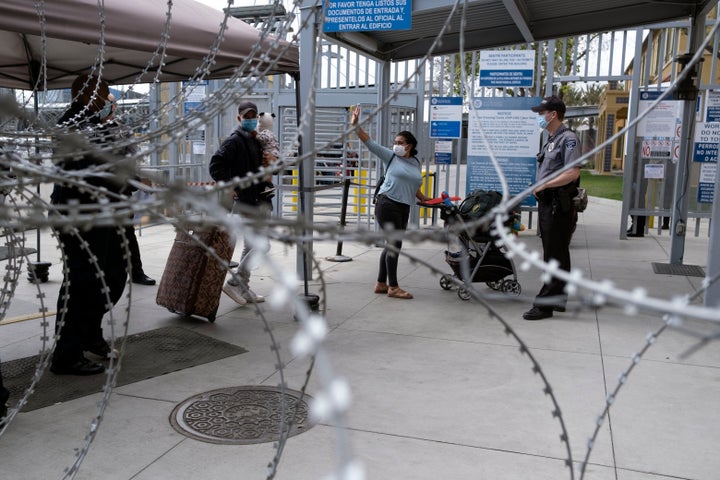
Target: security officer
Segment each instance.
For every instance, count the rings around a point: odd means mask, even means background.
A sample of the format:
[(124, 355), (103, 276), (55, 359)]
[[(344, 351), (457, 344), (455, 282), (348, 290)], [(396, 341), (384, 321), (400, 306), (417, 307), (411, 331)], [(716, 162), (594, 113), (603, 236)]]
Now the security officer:
[[(543, 98), (542, 103), (530, 109), (538, 114), (538, 126), (548, 131), (549, 136), (538, 155), (537, 181), (540, 185), (535, 189), (534, 193), (538, 201), (538, 227), (542, 242), (545, 263), (555, 258), (561, 269), (569, 272), (571, 267), (569, 246), (576, 219), (572, 199), (576, 196), (579, 183), (580, 166), (576, 166), (565, 171), (551, 180), (543, 181), (549, 176), (581, 157), (579, 140), (575, 134), (562, 123), (567, 108), (564, 103), (557, 95)], [(552, 317), (554, 311), (564, 312), (567, 298), (564, 281), (554, 277), (544, 284), (534, 302), (533, 308), (523, 314), (525, 320), (537, 320)]]

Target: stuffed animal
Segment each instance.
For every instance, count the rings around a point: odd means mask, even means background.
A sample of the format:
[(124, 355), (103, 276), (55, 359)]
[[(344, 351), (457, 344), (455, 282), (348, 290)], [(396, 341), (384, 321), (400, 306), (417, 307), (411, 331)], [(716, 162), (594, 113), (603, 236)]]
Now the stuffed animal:
[(258, 131), (267, 130), (273, 131), (274, 127), (274, 119), (275, 115), (272, 113), (266, 112), (262, 112), (258, 114)]

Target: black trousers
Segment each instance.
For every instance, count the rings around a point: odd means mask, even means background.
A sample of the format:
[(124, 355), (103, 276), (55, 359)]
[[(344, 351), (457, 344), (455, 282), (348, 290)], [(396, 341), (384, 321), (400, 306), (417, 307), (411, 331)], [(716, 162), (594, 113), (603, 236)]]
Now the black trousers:
[[(563, 212), (556, 200), (538, 203), (538, 226), (543, 248), (543, 258), (546, 263), (552, 259), (558, 260), (560, 269), (570, 272), (571, 262), (569, 248), (570, 242), (575, 224), (575, 213), (573, 209)], [(554, 306), (565, 306), (567, 296), (564, 290), (567, 283), (553, 276), (549, 282), (544, 284), (534, 302), (534, 306), (543, 309), (550, 309)]]
[[(375, 214), (376, 220), (383, 231), (405, 231), (409, 220), (410, 206), (402, 203), (396, 202), (383, 195), (379, 195), (375, 208)], [(398, 287), (397, 272), (399, 251), (402, 246), (402, 240), (397, 240), (392, 242), (393, 248), (388, 248), (386, 239), (386, 246), (381, 254), (379, 264), (379, 268), (377, 282), (387, 283), (389, 286)]]
[(125, 226), (125, 236), (127, 238), (133, 277), (135, 278), (143, 275), (144, 274), (138, 241), (136, 235), (134, 225)]
[(2, 374), (0, 370), (0, 407), (6, 404), (9, 398), (10, 394), (9, 390), (8, 389), (4, 387)]
[[(102, 326), (102, 318), (121, 297), (127, 277), (121, 233), (115, 227), (96, 227), (83, 232), (78, 236), (65, 233), (59, 233), (61, 248), (65, 256), (65, 279), (59, 292), (57, 304), (56, 329), (60, 334), (53, 357), (53, 363), (66, 365), (74, 363), (84, 358), (83, 352), (86, 347), (103, 339)], [(98, 275), (100, 269), (107, 289), (107, 297), (103, 290), (103, 284)], [(83, 249), (83, 242), (88, 247)]]

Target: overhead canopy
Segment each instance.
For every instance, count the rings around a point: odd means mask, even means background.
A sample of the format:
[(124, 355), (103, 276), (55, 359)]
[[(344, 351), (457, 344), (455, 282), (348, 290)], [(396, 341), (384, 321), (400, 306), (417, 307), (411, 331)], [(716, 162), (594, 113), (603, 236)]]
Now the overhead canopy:
[[(466, 22), (463, 33), (465, 51), (477, 50), (506, 45), (512, 45), (605, 31), (617, 30), (679, 19), (686, 19), (717, 4), (716, 0), (469, 0), (461, 1), (454, 16), (439, 45), (433, 50), (434, 54), (453, 54), (460, 51), (461, 13), (465, 6)], [(399, 61), (422, 57), (427, 54), (456, 2), (452, 0), (407, 0), (412, 2), (412, 28), (408, 30), (341, 33), (326, 33), (330, 38), (363, 51), (379, 59)]]
[[(79, 73), (89, 72), (93, 65), (100, 64), (101, 17), (105, 23), (102, 77), (112, 84), (124, 84), (153, 81), (161, 58), (162, 36), (169, 16), (169, 35), (159, 81), (182, 81), (192, 77), (205, 56), (209, 55), (219, 33), (225, 13), (191, 0), (174, 0), (169, 12), (167, 2), (151, 0), (106, 1), (101, 12), (97, 0), (54, 0), (41, 3), (42, 9), (39, 13), (33, 0), (1, 0), (0, 5), (0, 87), (32, 89), (45, 58), (47, 89), (68, 87)], [(232, 17), (227, 19), (223, 40), (205, 79), (230, 77), (235, 69), (248, 59), (254, 46), (260, 41), (261, 32), (242, 21)], [(292, 46), (286, 51), (276, 45), (275, 37), (267, 37), (252, 63), (264, 70), (268, 66), (259, 62), (260, 53), (267, 53), (267, 63), (280, 56), (279, 62), (267, 74), (299, 71), (297, 46)], [(147, 67), (156, 50), (157, 55), (141, 79), (136, 76)], [(43, 48), (41, 34), (43, 30), (47, 39)]]

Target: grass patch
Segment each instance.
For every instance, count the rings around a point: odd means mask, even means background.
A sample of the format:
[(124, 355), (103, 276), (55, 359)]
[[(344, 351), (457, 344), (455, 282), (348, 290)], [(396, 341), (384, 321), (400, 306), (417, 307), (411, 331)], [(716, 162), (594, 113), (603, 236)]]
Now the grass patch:
[(622, 192), (623, 180), (622, 176), (610, 175), (596, 175), (585, 169), (581, 169), (581, 186), (587, 190), (588, 195), (598, 197), (616, 200), (622, 200)]

